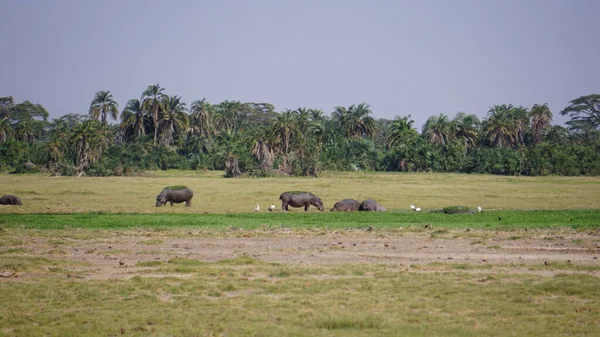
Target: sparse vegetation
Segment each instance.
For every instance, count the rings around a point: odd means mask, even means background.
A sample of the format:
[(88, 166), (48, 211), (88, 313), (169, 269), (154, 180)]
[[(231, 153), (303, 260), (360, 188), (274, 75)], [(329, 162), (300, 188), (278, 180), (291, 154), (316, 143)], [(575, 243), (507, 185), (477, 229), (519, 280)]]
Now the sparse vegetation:
[[(595, 257), (600, 214), (599, 178), (540, 177), (536, 178), (433, 174), (323, 173), (320, 179), (292, 178), (224, 179), (212, 172), (162, 172), (154, 172), (155, 178), (92, 178), (46, 177), (39, 175), (0, 175), (2, 188), (32, 192), (19, 209), (0, 208), (0, 334), (7, 336), (107, 336), (118, 335), (145, 336), (177, 335), (188, 336), (391, 336), (395, 335), (492, 336), (596, 336), (597, 314), (600, 310), (600, 265)], [(250, 212), (256, 203), (270, 204), (286, 189), (313, 190), (330, 204), (345, 197), (366, 198), (377, 184), (378, 197), (391, 211), (383, 213), (293, 212)], [(155, 208), (152, 203), (157, 188), (183, 183), (198, 191), (193, 209)], [(546, 260), (512, 258), (507, 262), (504, 252), (531, 245), (540, 250), (565, 249), (565, 254), (585, 258)], [(484, 203), (486, 211), (479, 214), (411, 213), (408, 207), (413, 202), (426, 209), (438, 209), (450, 199), (472, 206)], [(465, 250), (458, 256), (453, 244)], [(580, 200), (570, 198), (576, 190)]]

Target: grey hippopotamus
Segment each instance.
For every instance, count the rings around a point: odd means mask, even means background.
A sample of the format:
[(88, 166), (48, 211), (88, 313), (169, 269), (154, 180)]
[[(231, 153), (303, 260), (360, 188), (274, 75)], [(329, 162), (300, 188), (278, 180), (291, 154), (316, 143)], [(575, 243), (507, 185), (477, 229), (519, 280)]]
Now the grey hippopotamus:
[(0, 205), (22, 205), (22, 202), (20, 198), (13, 195), (2, 195), (4, 196), (0, 197)]
[(358, 211), (360, 206), (360, 202), (356, 200), (352, 199), (343, 199), (343, 200), (336, 202), (330, 211), (344, 211), (348, 212), (353, 211)]
[(360, 205), (358, 210), (360, 211), (371, 212), (385, 212), (386, 208), (383, 206), (377, 203), (375, 200), (371, 199), (365, 199)]
[(282, 210), (289, 211), (288, 206), (297, 207), (303, 207), (304, 205), (304, 210), (307, 212), (311, 204), (316, 207), (321, 211), (325, 210), (324, 209), (323, 202), (319, 197), (309, 192), (297, 191), (290, 192), (285, 192), (281, 194), (279, 199), (282, 201)]
[(167, 187), (162, 190), (160, 194), (157, 195), (156, 200), (156, 207), (162, 206), (169, 202), (172, 207), (174, 203), (179, 203), (186, 202), (185, 207), (191, 207), (191, 200), (193, 197), (193, 191), (185, 186), (174, 186), (172, 187)]

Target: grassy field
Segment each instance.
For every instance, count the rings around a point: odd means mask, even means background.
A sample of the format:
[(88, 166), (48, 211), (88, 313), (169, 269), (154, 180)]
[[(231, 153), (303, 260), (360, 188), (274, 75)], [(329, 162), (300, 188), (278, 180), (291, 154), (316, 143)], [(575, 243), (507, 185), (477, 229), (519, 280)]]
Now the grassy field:
[(436, 213), (399, 212), (379, 213), (367, 213), (311, 212), (307, 214), (297, 212), (253, 213), (209, 214), (142, 214), (120, 213), (115, 214), (99, 213), (55, 214), (0, 214), (0, 226), (11, 228), (38, 229), (61, 229), (80, 228), (85, 229), (172, 228), (193, 228), (221, 229), (238, 228), (243, 229), (280, 228), (309, 228), (313, 227), (335, 229), (358, 228), (405, 228), (429, 226), (452, 229), (478, 229), (511, 230), (530, 228), (562, 228), (581, 229), (600, 228), (600, 210), (590, 210), (511, 211), (492, 211), (471, 215), (452, 215)]
[[(600, 336), (600, 177), (512, 177), (452, 174), (328, 173), (319, 178), (224, 179), (221, 172), (156, 172), (147, 177), (82, 178), (0, 174), (0, 194), (20, 195), (25, 205), (0, 207), (0, 336), (423, 336)], [(327, 212), (281, 211), (278, 196), (285, 190), (308, 190), (322, 197)], [(195, 190), (192, 206), (154, 207), (155, 197), (164, 186), (183, 184)], [(385, 213), (329, 213), (332, 203), (345, 198), (374, 198), (390, 210)], [(471, 215), (445, 215), (426, 211), (454, 205), (483, 206), (484, 213)], [(424, 209), (421, 213), (408, 211), (412, 203)], [(275, 213), (265, 211), (272, 202), (278, 207)], [(252, 213), (257, 202), (263, 211)]]
[[(382, 265), (345, 265), (329, 267), (306, 267), (266, 263), (253, 258), (242, 257), (211, 263), (182, 258), (147, 265), (155, 270), (128, 280), (79, 281), (76, 275), (69, 274), (69, 264), (34, 258), (18, 260), (22, 268), (48, 270), (34, 282), (0, 282), (0, 334), (5, 336), (328, 336), (599, 336), (600, 284), (597, 277), (567, 273), (551, 278), (528, 274), (509, 274), (491, 275), (484, 269), (476, 273), (466, 272), (457, 265), (416, 268), (409, 272), (404, 269)], [(178, 277), (163, 275), (177, 272)]]
[[(154, 177), (112, 177), (106, 178), (84, 177), (50, 177), (46, 175), (0, 175), (0, 194), (13, 194), (21, 197), (24, 203), (22, 207), (0, 207), (0, 213), (62, 213), (85, 212), (144, 213), (225, 213), (251, 212), (258, 203), (265, 211), (272, 202), (280, 209), (279, 195), (286, 190), (305, 190), (313, 192), (322, 198), (327, 210), (337, 201), (346, 198), (361, 200), (372, 197), (391, 211), (406, 211), (412, 203), (425, 210), (430, 210), (455, 205), (475, 207), (479, 205), (488, 210), (533, 210), (600, 209), (600, 177), (513, 177), (485, 175), (408, 173), (326, 173), (320, 178), (292, 178), (288, 177), (224, 179), (221, 172), (185, 172), (169, 171), (153, 173)], [(155, 208), (155, 196), (166, 186), (187, 184), (195, 193), (191, 208), (185, 209), (182, 204)], [(300, 208), (293, 212), (302, 212)]]

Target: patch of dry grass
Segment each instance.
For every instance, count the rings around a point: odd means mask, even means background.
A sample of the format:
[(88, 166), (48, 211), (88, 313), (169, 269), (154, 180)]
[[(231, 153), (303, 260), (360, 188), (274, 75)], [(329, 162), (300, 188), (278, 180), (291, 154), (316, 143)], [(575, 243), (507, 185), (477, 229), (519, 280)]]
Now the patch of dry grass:
[[(525, 274), (469, 274), (451, 265), (437, 265), (434, 273), (414, 273), (378, 265), (362, 265), (323, 267), (306, 267), (266, 263), (252, 258), (242, 256), (236, 259), (209, 263), (180, 258), (161, 263), (145, 263), (146, 273), (128, 280), (88, 281), (64, 277), (66, 271), (56, 268), (42, 279), (24, 282), (0, 281), (0, 295), (4, 301), (0, 308), (1, 331), (4, 336), (111, 336), (115, 335), (140, 336), (180, 335), (187, 336), (386, 336), (394, 335), (417, 336), (591, 336), (597, 334), (597, 314), (600, 309), (600, 281), (597, 277), (582, 275), (559, 275), (551, 278)], [(52, 261), (21, 259), (23, 263), (35, 266)], [(164, 277), (165, 272), (175, 274)], [(184, 279), (176, 274), (188, 275)]]
[[(409, 205), (414, 204), (425, 210), (435, 209), (453, 205), (462, 205), (470, 207), (481, 205), (486, 209), (586, 209), (600, 207), (600, 177), (515, 177), (484, 175), (427, 173), (325, 173), (319, 178), (296, 177), (246, 178), (227, 179), (222, 177), (222, 172), (167, 171), (154, 173), (154, 177), (50, 177), (40, 174), (16, 175), (0, 174), (0, 184), (2, 192), (20, 196), (25, 204), (21, 207), (0, 207), (0, 213), (65, 213), (76, 212), (191, 213), (206, 212), (211, 213), (252, 212), (257, 202), (265, 210), (273, 202), (280, 211), (279, 195), (286, 190), (309, 190), (323, 199), (328, 210), (336, 201), (346, 198), (362, 199), (373, 198), (391, 210), (407, 210)], [(191, 208), (185, 208), (182, 203), (158, 208), (154, 206), (156, 196), (165, 186), (185, 185), (191, 188), (195, 193)], [(297, 213), (303, 210), (294, 208)]]
[[(48, 245), (58, 245), (58, 250), (69, 247), (73, 236), (84, 243), (101, 243), (116, 255), (136, 254), (132, 251), (123, 249), (115, 242), (126, 242), (128, 238), (142, 238), (144, 242), (190, 235), (188, 230), (176, 229), (157, 231), (136, 229), (127, 231), (67, 230), (46, 231), (6, 228), (1, 236), (0, 272), (20, 275), (0, 278), (0, 336), (9, 336), (344, 336), (596, 336), (600, 306), (600, 279), (596, 275), (599, 266), (557, 261), (548, 265), (504, 264), (429, 263), (409, 266), (371, 263), (352, 263), (328, 265), (271, 262), (241, 253), (232, 257), (210, 261), (199, 258), (175, 256), (159, 260), (148, 260), (118, 268), (123, 271), (138, 270), (127, 277), (100, 280), (86, 278), (87, 271), (96, 267), (57, 252), (37, 255), (28, 249), (46, 251)], [(520, 233), (520, 241), (552, 235), (556, 237), (576, 233), (571, 230), (543, 230)], [(504, 236), (512, 243), (511, 232), (459, 232), (470, 239)], [(232, 236), (238, 231), (204, 230), (193, 235), (215, 238)], [(320, 232), (341, 236), (347, 231), (326, 231), (322, 229), (299, 229), (293, 233), (317, 236)], [(151, 245), (140, 247), (144, 254), (157, 254)], [(264, 229), (256, 231), (260, 238), (276, 235)], [(395, 229), (377, 234), (383, 236), (400, 231)], [(554, 270), (553, 276), (544, 276), (543, 270)], [(595, 243), (594, 236), (580, 244)], [(453, 231), (436, 233), (445, 238)]]

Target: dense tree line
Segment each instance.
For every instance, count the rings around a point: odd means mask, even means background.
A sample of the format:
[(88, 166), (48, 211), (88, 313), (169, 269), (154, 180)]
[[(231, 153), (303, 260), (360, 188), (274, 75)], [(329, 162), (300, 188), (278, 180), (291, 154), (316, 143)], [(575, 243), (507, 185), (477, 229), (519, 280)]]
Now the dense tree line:
[(459, 113), (452, 118), (443, 113), (429, 118), (419, 134), (410, 115), (397, 117), (392, 120), (374, 119), (369, 105), (362, 103), (346, 107), (338, 106), (328, 116), (320, 109), (304, 108), (276, 112), (273, 105), (266, 103), (227, 101), (212, 105), (204, 99), (193, 101), (189, 106), (178, 96), (169, 96), (159, 84), (148, 86), (139, 99), (130, 99), (121, 110), (109, 91), (99, 91), (94, 96), (87, 115), (70, 114), (48, 121), (49, 115), (42, 105), (29, 102), (15, 103), (12, 97), (0, 97), (0, 168), (4, 171), (22, 172), (39, 171), (65, 175), (132, 175), (148, 169), (196, 169), (224, 170), (228, 178), (244, 174), (267, 176), (280, 174), (317, 176), (320, 170), (343, 170), (486, 173), (508, 175), (600, 175), (600, 95), (588, 95), (574, 99), (560, 114), (570, 116), (566, 127), (552, 124), (552, 113), (546, 104), (537, 104), (530, 108), (505, 104), (492, 106), (483, 121), (473, 114)]

